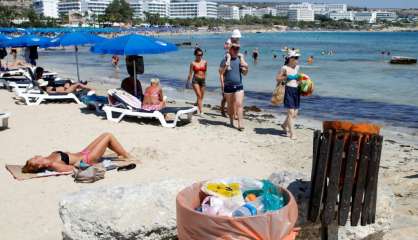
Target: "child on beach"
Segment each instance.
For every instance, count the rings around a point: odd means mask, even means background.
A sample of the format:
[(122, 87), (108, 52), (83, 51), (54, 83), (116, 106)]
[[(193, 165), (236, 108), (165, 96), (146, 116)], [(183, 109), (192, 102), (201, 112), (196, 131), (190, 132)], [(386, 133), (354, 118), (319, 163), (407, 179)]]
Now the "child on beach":
[[(241, 34), (239, 30), (238, 29), (234, 29), (230, 38), (224, 43), (225, 55), (226, 62), (225, 65), (227, 68), (227, 70), (231, 70), (230, 64), (231, 62), (231, 56), (229, 53), (229, 49), (231, 48), (232, 44), (236, 44), (239, 45), (240, 43)], [(242, 62), (245, 63), (244, 57), (240, 52), (238, 56)]]

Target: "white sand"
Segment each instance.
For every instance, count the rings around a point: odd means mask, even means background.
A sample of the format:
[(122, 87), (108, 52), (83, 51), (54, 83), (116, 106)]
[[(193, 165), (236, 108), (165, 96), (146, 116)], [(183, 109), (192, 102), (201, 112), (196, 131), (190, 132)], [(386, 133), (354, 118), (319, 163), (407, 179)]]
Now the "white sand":
[[(98, 135), (104, 132), (112, 132), (128, 150), (133, 149), (135, 153), (140, 155), (143, 164), (131, 171), (122, 173), (114, 172), (107, 173), (105, 179), (93, 184), (76, 184), (70, 176), (54, 177), (22, 181), (15, 181), (4, 167), (0, 172), (0, 239), (61, 239), (61, 223), (58, 213), (58, 203), (64, 194), (74, 192), (85, 188), (140, 183), (170, 178), (179, 178), (197, 180), (226, 176), (249, 176), (265, 178), (276, 170), (296, 170), (311, 175), (312, 129), (297, 129), (299, 140), (293, 141), (278, 135), (278, 126), (271, 122), (246, 121), (246, 132), (239, 132), (226, 126), (227, 119), (221, 117), (215, 112), (202, 118), (196, 117), (191, 124), (173, 129), (163, 128), (157, 124), (142, 123), (135, 120), (122, 122), (118, 124), (107, 121), (93, 114), (82, 113), (80, 106), (75, 104), (44, 104), (40, 106), (29, 106), (17, 105), (12, 98), (15, 94), (0, 89), (0, 110), (12, 113), (9, 123), (9, 129), (0, 131), (0, 164), (24, 164), (26, 160), (36, 154), (45, 155), (55, 150), (79, 151)], [(417, 178), (403, 178), (417, 173), (417, 147), (412, 147), (411, 152), (406, 152), (397, 144), (385, 143), (382, 162), (381, 176), (391, 185), (398, 196), (396, 227), (409, 227), (409, 231), (417, 231), (413, 226), (418, 224)]]

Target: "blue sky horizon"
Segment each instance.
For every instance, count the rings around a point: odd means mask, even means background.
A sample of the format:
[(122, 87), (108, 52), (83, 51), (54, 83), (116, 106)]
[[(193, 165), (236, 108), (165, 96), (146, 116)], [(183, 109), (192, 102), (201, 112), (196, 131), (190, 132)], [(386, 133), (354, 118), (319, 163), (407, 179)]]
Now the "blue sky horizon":
[[(418, 0), (266, 0), (243, 0), (243, 2), (300, 2), (323, 3), (345, 3), (351, 6), (361, 7), (376, 8), (418, 8)], [(230, 2), (234, 0), (225, 0)], [(235, 0), (240, 1), (242, 0)], [(217, 1), (223, 1), (219, 0)]]

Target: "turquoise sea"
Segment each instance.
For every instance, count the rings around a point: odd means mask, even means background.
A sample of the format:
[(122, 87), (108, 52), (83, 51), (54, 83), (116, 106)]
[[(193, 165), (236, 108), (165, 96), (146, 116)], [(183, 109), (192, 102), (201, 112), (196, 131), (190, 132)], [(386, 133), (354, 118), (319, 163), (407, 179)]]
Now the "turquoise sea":
[[(418, 124), (418, 65), (392, 65), (388, 63), (390, 56), (382, 56), (381, 51), (390, 51), (391, 55), (418, 57), (418, 33), (401, 33), (317, 32), (286, 32), (280, 33), (245, 34), (241, 40), (242, 52), (248, 50), (247, 60), (250, 64), (250, 71), (244, 80), (247, 105), (255, 105), (274, 112), (283, 112), (283, 107), (273, 107), (268, 103), (275, 85), (275, 76), (283, 63), (281, 49), (286, 46), (300, 48), (302, 52), (300, 63), (302, 71), (311, 76), (316, 86), (314, 96), (303, 98), (301, 112), (302, 116), (320, 120), (327, 119), (347, 119), (380, 123), (388, 126), (408, 128), (417, 134)], [(163, 86), (169, 96), (193, 100), (194, 96), (192, 90), (184, 90), (184, 84), (187, 76), (189, 63), (193, 60), (193, 47), (179, 49), (179, 51), (167, 54), (145, 56), (145, 74), (141, 78), (146, 85), (150, 77), (158, 76), (162, 80)], [(191, 41), (193, 46), (197, 43), (205, 50), (205, 59), (209, 62), (207, 103), (219, 103), (220, 94), (217, 70), (224, 53), (223, 42), (228, 38), (226, 34), (201, 35), (164, 36), (163, 39), (177, 43)], [(111, 56), (94, 55), (85, 47), (80, 50), (80, 65), (81, 75), (84, 80), (108, 83), (117, 86), (126, 73), (123, 61), (121, 61), (120, 72), (115, 71), (110, 62)], [(75, 78), (74, 55), (70, 48), (66, 50), (41, 51), (39, 63), (48, 69), (52, 69)], [(258, 64), (251, 63), (250, 52), (257, 47), (260, 51), (260, 58)], [(311, 55), (315, 57), (314, 65), (306, 65), (306, 58)], [(321, 55), (322, 50), (335, 51), (335, 55)], [(273, 59), (273, 54), (277, 54), (277, 59)]]

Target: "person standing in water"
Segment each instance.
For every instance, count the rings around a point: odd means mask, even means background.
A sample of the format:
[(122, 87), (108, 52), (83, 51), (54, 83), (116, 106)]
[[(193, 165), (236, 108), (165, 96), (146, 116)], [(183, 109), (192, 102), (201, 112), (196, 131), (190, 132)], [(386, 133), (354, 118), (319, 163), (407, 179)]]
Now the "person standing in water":
[(285, 81), (285, 88), (284, 105), (287, 110), (287, 116), (284, 122), (281, 126), (286, 133), (286, 135), (292, 139), (292, 140), (296, 140), (294, 129), (294, 123), (298, 114), (298, 111), (300, 107), (300, 97), (298, 76), (299, 72), (299, 68), (298, 61), (300, 54), (295, 51), (289, 51), (285, 59), (285, 63), (277, 75), (276, 80), (279, 83)]
[(258, 62), (259, 52), (258, 48), (255, 48), (252, 53), (252, 56), (254, 64), (257, 64)]
[(190, 85), (190, 81), (192, 84), (192, 86), (197, 98), (197, 105), (201, 116), (203, 113), (203, 98), (205, 93), (206, 79), (207, 66), (208, 64), (206, 60), (203, 60), (203, 53), (202, 49), (198, 48), (196, 48), (194, 52), (195, 57), (194, 61), (190, 63), (188, 78), (187, 80), (186, 87)]

